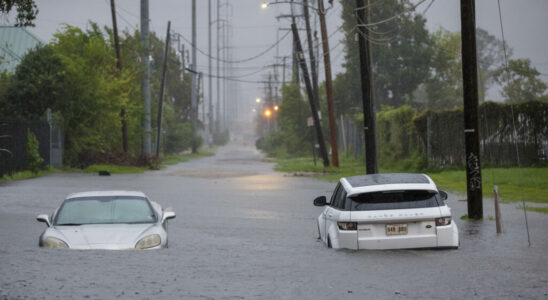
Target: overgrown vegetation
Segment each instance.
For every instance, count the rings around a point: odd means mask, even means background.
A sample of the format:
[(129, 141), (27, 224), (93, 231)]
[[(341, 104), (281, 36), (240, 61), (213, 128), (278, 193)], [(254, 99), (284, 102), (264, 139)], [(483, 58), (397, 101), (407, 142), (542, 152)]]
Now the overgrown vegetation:
[(40, 155), (38, 151), (39, 147), (39, 144), (37, 139), (33, 132), (29, 129), (27, 129), (27, 135), (26, 156), (27, 166), (28, 170), (35, 174), (39, 172), (43, 167), (44, 159)]
[[(53, 42), (31, 50), (23, 57), (14, 74), (4, 73), (1, 78), (0, 99), (0, 119), (5, 117), (35, 120), (45, 120), (47, 108), (52, 110), (54, 123), (62, 129), (64, 145), (64, 165), (83, 168), (93, 164), (112, 164), (154, 167), (154, 159), (141, 154), (143, 133), (142, 122), (144, 110), (140, 86), (143, 69), (141, 62), (141, 43), (138, 31), (122, 33), (120, 40), (122, 53), (121, 57), (122, 71), (117, 69), (111, 28), (102, 28), (91, 22), (87, 30), (66, 25), (54, 35)], [(202, 143), (201, 137), (194, 135), (190, 127), (190, 75), (182, 69), (181, 62), (175, 51), (170, 48), (168, 52), (168, 70), (165, 95), (163, 126), (160, 148), (162, 156), (189, 150), (196, 151)], [(151, 73), (152, 125), (156, 124), (164, 46), (164, 42), (153, 33), (150, 39), (152, 60)], [(129, 153), (122, 152), (122, 121), (120, 113), (122, 106), (125, 110), (125, 120), (128, 125)], [(156, 131), (152, 129), (152, 141)]]

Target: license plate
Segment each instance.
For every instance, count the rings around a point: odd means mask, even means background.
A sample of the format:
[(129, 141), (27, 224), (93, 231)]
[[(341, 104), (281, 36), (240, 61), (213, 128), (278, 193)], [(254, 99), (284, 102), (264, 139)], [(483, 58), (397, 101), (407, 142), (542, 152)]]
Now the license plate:
[(386, 235), (404, 235), (408, 233), (407, 228), (407, 224), (387, 224), (386, 227)]

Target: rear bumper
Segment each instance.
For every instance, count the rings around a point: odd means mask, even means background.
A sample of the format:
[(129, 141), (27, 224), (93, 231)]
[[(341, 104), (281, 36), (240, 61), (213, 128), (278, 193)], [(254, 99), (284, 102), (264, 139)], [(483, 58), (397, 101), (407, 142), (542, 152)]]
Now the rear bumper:
[(386, 249), (404, 249), (427, 248), (455, 248), (459, 246), (459, 237), (457, 225), (453, 221), (450, 225), (444, 226), (437, 226), (435, 231), (431, 234), (416, 234), (392, 236), (382, 236), (360, 237), (356, 231), (339, 231), (339, 233), (336, 248), (341, 248), (358, 250), (363, 249), (377, 250)]

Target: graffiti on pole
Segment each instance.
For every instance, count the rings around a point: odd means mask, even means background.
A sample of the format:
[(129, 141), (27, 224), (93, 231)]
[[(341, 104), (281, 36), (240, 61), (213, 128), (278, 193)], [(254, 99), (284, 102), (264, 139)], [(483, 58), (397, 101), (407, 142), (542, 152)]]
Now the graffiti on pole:
[(471, 191), (481, 190), (481, 173), (478, 156), (471, 152), (468, 157), (467, 160), (467, 165), (469, 172), (469, 186)]

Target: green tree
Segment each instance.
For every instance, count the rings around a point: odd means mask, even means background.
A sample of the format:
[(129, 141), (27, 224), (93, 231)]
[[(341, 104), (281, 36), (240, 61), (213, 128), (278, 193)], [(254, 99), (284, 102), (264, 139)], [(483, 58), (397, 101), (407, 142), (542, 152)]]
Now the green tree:
[(17, 11), (17, 14), (15, 26), (29, 26), (33, 27), (34, 25), (33, 21), (35, 20), (38, 13), (39, 12), (35, 3), (34, 0), (0, 0), (0, 13), (5, 14), (9, 13), (15, 7)]
[(307, 125), (307, 118), (310, 117), (310, 110), (307, 102), (303, 99), (299, 85), (293, 83), (282, 86), (282, 101), (279, 110), (276, 115), (276, 121), (280, 130), (271, 132), (263, 144), (263, 148), (271, 154), (278, 154), (295, 156), (302, 155), (309, 152), (311, 148), (311, 142), (312, 134), (311, 130)]
[(492, 85), (496, 81), (494, 76), (496, 69), (504, 62), (504, 48), (506, 48), (508, 58), (512, 55), (513, 51), (508, 45), (505, 46), (503, 42), (483, 29), (477, 27), (476, 34), (477, 55), (478, 69), (478, 79), (480, 100), (485, 102), (485, 96), (486, 92)]
[(47, 108), (52, 108), (63, 93), (66, 83), (63, 66), (60, 59), (54, 54), (54, 50), (50, 45), (33, 48), (24, 56), (21, 62), (17, 67), (15, 73), (5, 81), (7, 85), (0, 110), (3, 115), (33, 119), (39, 119), (43, 117)]
[[(413, 13), (414, 5), (409, 1), (389, 0), (372, 2), (370, 9), (371, 13), (370, 23), (375, 25), (366, 26), (369, 31), (372, 56), (376, 102), (377, 107), (383, 105), (398, 106), (414, 102), (413, 93), (421, 83), (425, 82), (429, 75), (432, 52), (432, 42), (425, 25), (426, 21), (421, 15)], [(346, 34), (345, 43), (346, 58), (345, 66), (347, 74), (338, 76), (334, 83), (343, 85), (350, 90), (341, 96), (347, 99), (339, 99), (339, 104), (357, 107), (361, 98), (355, 95), (361, 95), (358, 48), (356, 37), (357, 32), (356, 27), (355, 2), (341, 0), (343, 25)], [(337, 111), (347, 111), (349, 108), (337, 107)], [(340, 91), (341, 87), (334, 88)]]
[(536, 68), (532, 67), (530, 59), (517, 59), (508, 61), (508, 71), (504, 66), (499, 68), (494, 72), (494, 76), (497, 83), (504, 87), (503, 88), (501, 93), (507, 103), (522, 103), (530, 101), (545, 101), (547, 96), (543, 95), (548, 87), (548, 85), (538, 78), (540, 73)]
[(433, 46), (434, 52), (432, 62), (432, 73), (425, 85), (425, 89), (427, 96), (426, 108), (435, 110), (450, 109), (456, 106), (462, 105), (463, 98), (462, 81), (461, 44), (461, 38), (460, 33), (453, 33), (444, 29), (440, 29), (432, 35), (434, 42)]

